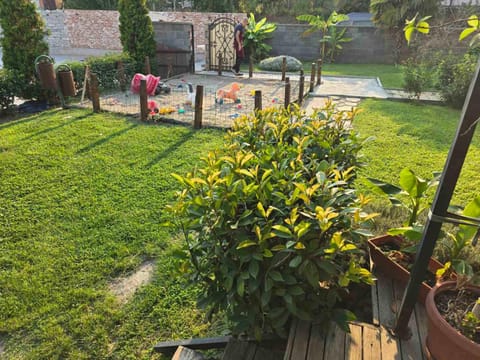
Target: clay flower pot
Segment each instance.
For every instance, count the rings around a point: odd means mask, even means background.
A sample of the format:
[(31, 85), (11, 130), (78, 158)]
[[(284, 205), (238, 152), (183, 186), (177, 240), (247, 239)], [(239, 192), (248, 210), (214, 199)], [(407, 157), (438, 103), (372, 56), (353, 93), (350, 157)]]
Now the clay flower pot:
[[(410, 276), (410, 272), (401, 265), (391, 259), (381, 250), (381, 246), (386, 245), (392, 245), (400, 248), (403, 241), (400, 237), (397, 236), (385, 235), (368, 240), (368, 244), (371, 258), (377, 269), (381, 270), (387, 276), (405, 285), (408, 283)], [(420, 288), (418, 300), (420, 303), (424, 304), (428, 294), (432, 288), (427, 283), (423, 282)], [(430, 259), (428, 269), (431, 273), (435, 274), (437, 270), (443, 268), (443, 265), (434, 259)]]
[[(446, 291), (455, 289), (456, 281), (448, 281), (437, 285), (429, 292), (425, 305), (428, 322), (428, 332), (426, 342), (426, 349), (431, 359), (440, 360), (462, 359), (463, 360), (480, 360), (480, 345), (464, 336), (457, 330), (450, 325), (442, 316), (439, 312), (435, 303), (435, 296)], [(480, 296), (480, 287), (476, 286), (466, 286), (467, 289)]]

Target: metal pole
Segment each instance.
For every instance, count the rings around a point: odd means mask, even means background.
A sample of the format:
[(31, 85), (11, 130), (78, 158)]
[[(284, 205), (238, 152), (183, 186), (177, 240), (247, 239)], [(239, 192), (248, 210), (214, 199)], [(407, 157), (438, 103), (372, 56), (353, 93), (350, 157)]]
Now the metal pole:
[(287, 77), (285, 79), (285, 91), (284, 106), (287, 110), (290, 104), (290, 98), (291, 88), (290, 79), (291, 78)]
[(400, 310), (395, 327), (395, 333), (402, 338), (409, 337), (408, 323), (417, 301), (420, 284), (424, 279), (427, 269), (429, 260), (432, 255), (442, 224), (442, 220), (437, 217), (445, 217), (469, 147), (472, 139), (477, 122), (480, 116), (480, 103), (478, 100), (480, 97), (480, 59), (474, 76), (471, 82), (455, 137), (450, 149), (435, 196), (419, 248), (416, 255), (416, 258), (406, 290), (404, 294)]
[(140, 105), (141, 117), (141, 121), (147, 121), (149, 112), (148, 109), (148, 100), (147, 87), (147, 83), (144, 79), (140, 81)]
[(300, 69), (300, 74), (299, 91), (298, 104), (301, 105), (303, 101), (304, 91), (304, 86), (305, 80), (303, 68), (301, 71)]
[(286, 57), (283, 57), (282, 60), (282, 79), (281, 79), (282, 81), (286, 81)]
[(316, 65), (315, 63), (312, 63), (311, 67), (311, 71), (310, 84), (309, 92), (313, 92), (314, 90), (315, 79)]

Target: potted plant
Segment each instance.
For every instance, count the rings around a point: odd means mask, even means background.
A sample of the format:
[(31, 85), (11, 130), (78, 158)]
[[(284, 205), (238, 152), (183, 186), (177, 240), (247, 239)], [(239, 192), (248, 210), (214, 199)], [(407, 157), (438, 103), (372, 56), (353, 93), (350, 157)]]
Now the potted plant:
[[(404, 284), (408, 282), (410, 275), (408, 268), (413, 263), (418, 243), (421, 239), (423, 232), (423, 225), (419, 222), (418, 217), (430, 205), (427, 196), (428, 191), (438, 184), (438, 174), (435, 173), (431, 180), (425, 180), (416, 175), (412, 170), (405, 168), (400, 172), (399, 183), (400, 187), (370, 178), (370, 182), (387, 195), (393, 206), (400, 207), (406, 210), (409, 218), (403, 223), (403, 227), (390, 229), (387, 234), (368, 240), (368, 244), (371, 258), (376, 267), (381, 270), (388, 276)], [(434, 259), (430, 259), (428, 268), (434, 285), (436, 271), (444, 266)], [(420, 290), (419, 299), (423, 304), (431, 286), (424, 282)]]
[(431, 357), (437, 360), (458, 359), (480, 359), (480, 287), (471, 285), (460, 285), (460, 281), (446, 281), (448, 282), (438, 283), (429, 293), (425, 305), (428, 322), (428, 333), (425, 346), (426, 353)]

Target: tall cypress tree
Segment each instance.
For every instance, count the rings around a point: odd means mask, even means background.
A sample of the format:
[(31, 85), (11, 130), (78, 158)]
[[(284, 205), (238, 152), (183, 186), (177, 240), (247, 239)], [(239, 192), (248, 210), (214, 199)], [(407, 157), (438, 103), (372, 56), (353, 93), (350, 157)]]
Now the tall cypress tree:
[(35, 81), (35, 71), (34, 62), (36, 57), (43, 54), (48, 54), (48, 45), (44, 38), (47, 34), (44, 21), (36, 10), (36, 6), (31, 0), (16, 0), (14, 1), (0, 1), (0, 24), (3, 30), (3, 35), (0, 41), (3, 51), (3, 66), (7, 69), (14, 71), (24, 84), (24, 93), (19, 95), (29, 98), (36, 94), (31, 93), (32, 88), (31, 86)]
[(153, 59), (155, 55), (156, 47), (152, 23), (146, 5), (146, 0), (119, 0), (118, 7), (120, 15), (120, 24), (119, 26), (121, 37), (120, 37), (124, 52), (128, 53), (137, 63), (143, 62), (146, 55)]

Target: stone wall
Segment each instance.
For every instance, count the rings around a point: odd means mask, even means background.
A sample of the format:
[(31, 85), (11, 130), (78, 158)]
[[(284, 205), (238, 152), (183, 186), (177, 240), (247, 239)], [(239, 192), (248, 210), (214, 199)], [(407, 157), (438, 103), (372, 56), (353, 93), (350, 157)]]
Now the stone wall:
[[(336, 58), (336, 62), (341, 63), (391, 63), (394, 61), (393, 56), (393, 40), (387, 35), (373, 27), (363, 27), (348, 26), (345, 36), (353, 39), (351, 42), (342, 44), (344, 49), (340, 55)], [(284, 55), (288, 55), (296, 57), (303, 60), (312, 60), (319, 58), (321, 45), (320, 40), (322, 36), (319, 31), (308, 36), (301, 35), (310, 27), (308, 25), (300, 24), (278, 24), (277, 30), (273, 33), (273, 37), (267, 41), (272, 48), (271, 56)]]

